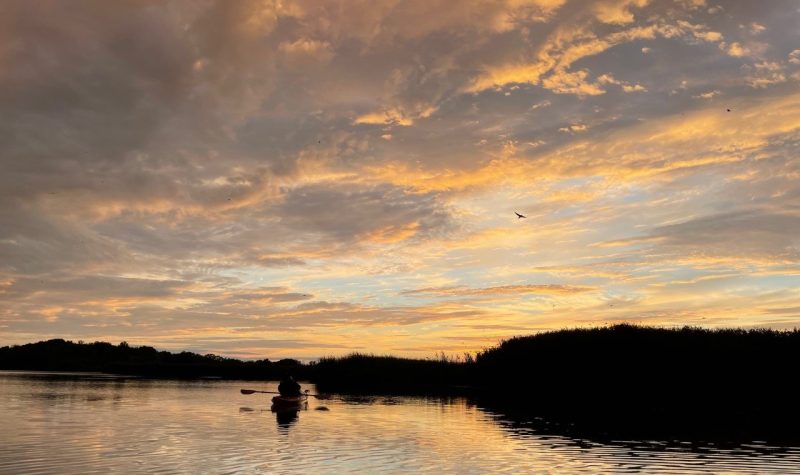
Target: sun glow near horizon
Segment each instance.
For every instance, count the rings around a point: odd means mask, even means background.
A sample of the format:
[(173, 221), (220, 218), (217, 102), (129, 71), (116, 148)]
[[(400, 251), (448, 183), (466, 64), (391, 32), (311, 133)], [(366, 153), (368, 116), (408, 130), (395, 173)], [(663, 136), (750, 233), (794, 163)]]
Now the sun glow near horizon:
[(705, 0), (356, 2), (242, 1), (139, 3), (78, 2), (70, 4), (6, 1), (0, 20), (0, 137), (0, 345), (54, 338), (112, 341), (249, 358), (315, 358), (358, 351), (420, 357), (478, 351), (510, 336), (552, 329), (622, 322), (675, 325), (793, 328), (800, 323), (800, 130), (800, 8), (792, 1)]

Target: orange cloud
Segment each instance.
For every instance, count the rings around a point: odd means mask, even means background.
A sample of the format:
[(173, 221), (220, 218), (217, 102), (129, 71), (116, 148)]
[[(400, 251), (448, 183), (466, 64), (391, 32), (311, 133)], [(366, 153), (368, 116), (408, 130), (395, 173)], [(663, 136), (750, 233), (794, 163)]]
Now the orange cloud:
[(548, 295), (569, 295), (597, 290), (591, 287), (555, 284), (528, 284), (524, 285), (511, 285), (481, 288), (451, 287), (437, 287), (416, 289), (403, 292), (404, 295), (412, 295), (425, 294), (447, 296), (471, 296), (494, 295), (518, 295), (525, 294)]

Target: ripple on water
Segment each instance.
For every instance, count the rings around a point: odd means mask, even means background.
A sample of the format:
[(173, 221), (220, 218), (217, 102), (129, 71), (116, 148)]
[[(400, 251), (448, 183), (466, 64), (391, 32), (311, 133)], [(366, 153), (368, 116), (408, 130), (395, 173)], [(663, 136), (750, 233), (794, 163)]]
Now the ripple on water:
[[(796, 448), (776, 448), (757, 442), (732, 448), (651, 441), (604, 443), (540, 434), (529, 428), (509, 428), (497, 415), (486, 413), (455, 398), (445, 401), (404, 398), (336, 398), (309, 402), (309, 408), (283, 422), (269, 410), (267, 398), (239, 394), (239, 383), (222, 381), (160, 381), (92, 375), (33, 375), (0, 373), (0, 473), (28, 474), (43, 473), (388, 473), (527, 473), (531, 472), (570, 473), (800, 473), (800, 451)], [(261, 384), (264, 390), (275, 390), (274, 384)], [(324, 405), (329, 411), (313, 410)]]

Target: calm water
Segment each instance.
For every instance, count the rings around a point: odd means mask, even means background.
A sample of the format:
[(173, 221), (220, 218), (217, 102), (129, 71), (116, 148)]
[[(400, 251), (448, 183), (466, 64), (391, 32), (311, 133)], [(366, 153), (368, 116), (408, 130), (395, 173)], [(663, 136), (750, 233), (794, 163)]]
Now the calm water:
[[(280, 418), (269, 410), (267, 395), (241, 395), (238, 390), (243, 387), (275, 391), (275, 384), (222, 381), (159, 381), (101, 375), (0, 372), (0, 473), (26, 474), (41, 473), (383, 473), (580, 473), (656, 472), (661, 473), (800, 473), (800, 449), (775, 449), (756, 444), (722, 450), (711, 446), (696, 448), (630, 443), (598, 444), (513, 429), (497, 417), (459, 399), (446, 401), (397, 398), (312, 400), (296, 417)], [(323, 405), (328, 411), (315, 410)]]

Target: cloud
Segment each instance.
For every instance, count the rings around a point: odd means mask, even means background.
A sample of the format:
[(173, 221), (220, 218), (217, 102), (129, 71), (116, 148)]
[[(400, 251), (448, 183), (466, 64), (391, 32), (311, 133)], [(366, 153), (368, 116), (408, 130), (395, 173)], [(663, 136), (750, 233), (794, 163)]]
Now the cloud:
[(758, 35), (762, 33), (766, 30), (765, 26), (756, 22), (754, 22), (749, 25), (749, 29), (750, 33), (754, 35)]
[(787, 81), (784, 71), (783, 65), (777, 62), (764, 61), (756, 63), (751, 66), (747, 65), (742, 67), (751, 73), (745, 80), (751, 87), (758, 88), (763, 88)]
[(581, 70), (582, 71), (568, 72), (564, 71), (553, 74), (549, 76), (542, 81), (542, 86), (558, 94), (574, 94), (580, 96), (605, 94), (605, 90), (595, 84), (592, 84), (586, 81), (589, 72)]
[(532, 105), (530, 109), (533, 110), (544, 108), (551, 106), (552, 104), (549, 100), (545, 100), (536, 103)]
[(306, 38), (300, 38), (292, 42), (283, 42), (278, 45), (278, 51), (282, 54), (281, 65), (289, 70), (294, 69), (304, 71), (321, 67), (329, 63), (334, 56), (330, 43)]
[(7, 1), (0, 21), (0, 331), (3, 342), (22, 342), (49, 337), (96, 338), (262, 357), (266, 354), (311, 357), (367, 345), (370, 350), (451, 348), (456, 335), (467, 346), (520, 331), (639, 318), (664, 324), (791, 325), (796, 314), (766, 311), (798, 307), (796, 230), (800, 107), (793, 86), (800, 58), (790, 33), (798, 14), (791, 0), (770, 3), (679, 1), (456, 0), (346, 3), (329, 1), (128, 3), (89, 1), (73, 4)]
[(189, 282), (118, 277), (114, 276), (82, 276), (74, 278), (63, 277), (42, 279), (23, 278), (10, 280), (8, 284), (4, 289), (4, 295), (10, 298), (30, 298), (37, 294), (39, 303), (55, 298), (59, 301), (91, 298), (110, 299), (129, 299), (139, 301), (173, 296), (177, 290), (191, 286)]
[(694, 33), (695, 37), (704, 41), (709, 42), (718, 42), (722, 40), (723, 36), (719, 32), (709, 31), (695, 31)]
[(317, 184), (291, 189), (275, 211), (283, 223), (291, 229), (304, 235), (316, 233), (339, 242), (362, 238), (369, 240), (394, 237), (406, 239), (445, 232), (451, 224), (447, 208), (431, 194), (411, 194), (400, 188), (387, 185), (372, 187), (362, 187), (343, 184)]
[(624, 92), (647, 92), (647, 89), (643, 86), (639, 84), (630, 85), (628, 84), (623, 84), (622, 87)]
[(799, 256), (797, 246), (800, 242), (796, 237), (800, 229), (800, 216), (788, 214), (779, 214), (755, 211), (740, 211), (697, 218), (684, 222), (656, 228), (650, 237), (658, 240), (658, 246), (695, 248), (696, 252), (701, 252), (712, 255), (788, 257), (793, 259)]
[(691, 97), (698, 99), (713, 99), (713, 98), (722, 94), (722, 92), (718, 90), (711, 90), (713, 91), (708, 91)]
[(598, 82), (602, 84), (611, 84), (620, 86), (624, 92), (628, 93), (633, 92), (647, 92), (647, 89), (639, 84), (631, 84), (624, 81), (620, 81), (615, 78), (609, 74), (605, 74), (598, 77)]
[[(722, 38), (721, 33), (710, 31), (703, 24), (694, 24), (685, 20), (678, 20), (672, 24), (662, 23), (652, 23), (603, 34), (599, 34), (584, 23), (558, 29), (539, 46), (537, 55), (532, 61), (526, 62), (517, 61), (505, 64), (487, 67), (483, 74), (474, 80), (466, 90), (476, 92), (517, 83), (539, 85), (560, 94), (599, 95), (604, 92), (599, 86), (588, 81), (589, 72), (584, 69), (570, 70), (573, 64), (587, 58), (595, 57), (623, 44), (644, 40), (654, 40), (659, 38), (693, 40), (708, 42), (719, 42)], [(644, 6), (649, 3), (643, 0), (634, 2), (618, 2), (598, 3), (601, 12), (608, 8), (607, 23), (629, 24), (632, 19), (627, 9), (631, 5)]]
[(634, 17), (633, 8), (644, 8), (649, 2), (649, 0), (627, 0), (625, 1), (607, 1), (597, 2), (595, 6), (595, 14), (600, 21), (604, 23), (619, 24), (627, 24), (634, 21)]
[(750, 53), (748, 49), (737, 42), (734, 42), (727, 46), (727, 52), (730, 56), (737, 57), (741, 57), (745, 56)]
[(561, 132), (569, 133), (580, 132), (584, 132), (589, 128), (584, 124), (573, 124), (568, 126), (559, 128), (560, 133)]
[(422, 104), (417, 104), (411, 107), (397, 107), (377, 112), (368, 113), (360, 116), (354, 120), (354, 124), (359, 125), (363, 124), (370, 125), (391, 125), (408, 126), (413, 125), (415, 121), (428, 118), (435, 113), (437, 108), (424, 103)]
[(523, 285), (513, 285), (479, 288), (453, 287), (437, 287), (416, 289), (402, 292), (405, 295), (430, 295), (453, 296), (486, 296), (509, 295), (523, 295), (527, 294), (542, 295), (567, 295), (592, 291), (596, 289), (591, 287), (554, 284), (527, 284)]

